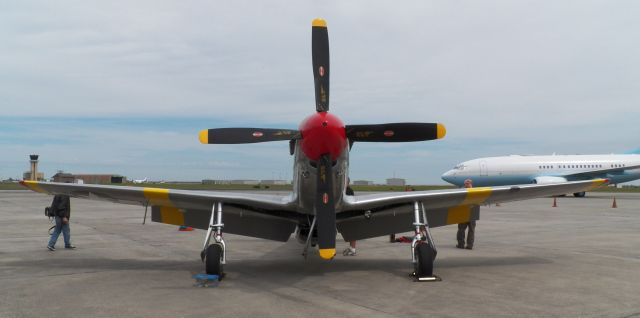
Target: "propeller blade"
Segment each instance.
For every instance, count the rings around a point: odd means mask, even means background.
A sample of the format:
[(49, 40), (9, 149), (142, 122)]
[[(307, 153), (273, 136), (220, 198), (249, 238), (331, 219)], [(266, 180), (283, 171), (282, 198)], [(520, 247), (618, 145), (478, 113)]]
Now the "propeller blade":
[(200, 130), (199, 137), (200, 142), (204, 144), (235, 144), (252, 143), (287, 140), (300, 139), (301, 135), (299, 131), (295, 130), (283, 129), (246, 128), (245, 128), (220, 128), (216, 129)]
[(443, 138), (446, 134), (446, 130), (443, 124), (436, 123), (389, 123), (385, 124), (361, 125), (345, 125), (346, 137), (351, 141), (366, 142), (408, 142), (430, 140)]
[(324, 259), (331, 259), (335, 256), (336, 222), (335, 205), (333, 191), (333, 183), (332, 162), (329, 154), (325, 154), (319, 159), (318, 166), (316, 204), (316, 222), (318, 239), (319, 255)]
[(321, 19), (315, 19), (312, 23), (312, 56), (315, 91), (316, 111), (319, 112), (325, 112), (329, 110), (329, 56), (329, 47), (327, 26), (325, 20)]

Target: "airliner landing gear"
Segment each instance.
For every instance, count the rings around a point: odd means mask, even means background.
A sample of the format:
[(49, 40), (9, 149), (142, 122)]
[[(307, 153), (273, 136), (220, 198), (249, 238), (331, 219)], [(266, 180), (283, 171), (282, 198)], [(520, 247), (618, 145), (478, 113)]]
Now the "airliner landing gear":
[(576, 192), (578, 193), (573, 193), (574, 197), (585, 197), (586, 193), (584, 192)]
[[(222, 222), (222, 203), (214, 203), (212, 209), (209, 227), (205, 239), (204, 245), (201, 254), (201, 258), (205, 265), (206, 274), (211, 275), (218, 275), (220, 280), (224, 277), (223, 266), (226, 262), (226, 245), (222, 236), (222, 229), (224, 225)], [(208, 245), (213, 234), (215, 243)]]
[(418, 202), (414, 202), (414, 217), (415, 235), (412, 241), (411, 247), (412, 257), (412, 261), (414, 268), (413, 276), (416, 281), (440, 281), (441, 279), (433, 274), (433, 266), (437, 251), (430, 233), (429, 227), (425, 212), (424, 205)]

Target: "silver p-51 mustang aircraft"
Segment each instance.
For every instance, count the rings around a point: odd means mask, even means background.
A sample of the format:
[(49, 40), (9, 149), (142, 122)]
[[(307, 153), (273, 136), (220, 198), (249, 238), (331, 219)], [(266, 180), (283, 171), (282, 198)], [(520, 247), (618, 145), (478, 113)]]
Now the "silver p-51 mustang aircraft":
[(207, 230), (201, 255), (207, 273), (222, 275), (226, 257), (226, 248), (223, 232), (285, 242), (294, 234), (302, 244), (305, 257), (310, 246), (318, 245), (319, 257), (329, 260), (334, 257), (337, 232), (347, 241), (364, 239), (415, 230), (415, 234), (411, 246), (411, 257), (416, 278), (431, 277), (437, 250), (429, 229), (434, 227), (460, 223), (479, 219), (479, 204), (520, 200), (549, 195), (584, 191), (607, 183), (604, 179), (557, 184), (509, 186), (410, 192), (396, 192), (351, 196), (344, 193), (348, 184), (348, 156), (354, 142), (412, 142), (443, 138), (446, 132), (443, 125), (434, 123), (393, 123), (369, 125), (344, 125), (338, 117), (329, 113), (329, 49), (326, 22), (320, 18), (312, 21), (312, 55), (315, 84), (316, 112), (302, 121), (298, 129), (224, 128), (203, 130), (199, 136), (201, 142), (207, 144), (231, 144), (273, 141), (290, 141), (290, 152), (294, 157), (293, 190), (287, 195), (158, 189), (158, 188), (56, 183), (21, 181), (23, 185), (34, 191), (51, 194), (64, 194), (74, 197), (152, 206), (152, 221), (176, 225), (184, 225)]

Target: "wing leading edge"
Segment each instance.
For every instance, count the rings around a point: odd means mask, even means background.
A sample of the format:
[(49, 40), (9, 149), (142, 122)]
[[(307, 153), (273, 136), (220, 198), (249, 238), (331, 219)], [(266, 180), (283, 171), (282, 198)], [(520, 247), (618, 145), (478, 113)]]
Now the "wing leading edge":
[(414, 202), (418, 202), (425, 208), (430, 227), (434, 227), (467, 222), (479, 219), (479, 205), (505, 202), (529, 199), (539, 197), (592, 190), (608, 183), (608, 179), (596, 179), (598, 180), (578, 181), (555, 184), (535, 185), (537, 184), (493, 187), (463, 188), (459, 189), (407, 192), (384, 193), (346, 197), (342, 211), (337, 216), (337, 229), (347, 241), (357, 240), (413, 230), (414, 208)]
[(151, 207), (152, 215), (152, 221), (176, 225), (184, 225), (202, 229), (208, 229), (213, 204), (219, 202), (224, 204), (224, 214), (225, 232), (286, 242), (295, 229), (298, 216), (292, 195), (274, 195), (213, 191), (178, 190), (146, 187), (96, 185), (26, 181), (21, 181), (22, 185), (36, 192), (50, 194), (63, 194), (72, 197), (146, 206)]

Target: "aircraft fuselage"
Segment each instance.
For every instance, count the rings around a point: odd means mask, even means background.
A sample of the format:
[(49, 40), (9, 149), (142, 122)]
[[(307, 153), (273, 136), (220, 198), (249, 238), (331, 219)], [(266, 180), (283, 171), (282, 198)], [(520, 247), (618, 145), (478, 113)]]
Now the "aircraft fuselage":
[(634, 154), (611, 154), (609, 155), (559, 155), (537, 156), (522, 156), (518, 155), (480, 158), (467, 161), (459, 164), (453, 169), (442, 175), (442, 179), (457, 186), (462, 186), (465, 179), (472, 179), (474, 186), (498, 186), (502, 185), (535, 183), (539, 180), (546, 178), (552, 181), (554, 177), (559, 181), (574, 181), (601, 178), (609, 179), (611, 184), (615, 184), (640, 179), (640, 169), (632, 167), (640, 165), (640, 155)]
[(326, 112), (317, 112), (304, 119), (299, 127), (303, 138), (296, 142), (294, 153), (293, 195), (298, 204), (299, 213), (315, 214), (315, 205), (317, 190), (318, 167), (317, 162), (322, 155), (330, 154), (333, 165), (331, 176), (333, 180), (333, 190), (336, 207), (336, 212), (339, 211), (348, 181), (348, 170), (349, 144), (345, 134), (344, 123), (336, 116)]

